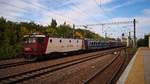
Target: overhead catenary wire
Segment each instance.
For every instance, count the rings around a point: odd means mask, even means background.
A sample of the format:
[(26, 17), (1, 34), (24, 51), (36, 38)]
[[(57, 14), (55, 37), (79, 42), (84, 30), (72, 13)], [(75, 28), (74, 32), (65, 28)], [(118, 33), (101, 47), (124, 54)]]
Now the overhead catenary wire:
[[(78, 11), (79, 9), (80, 14), (85, 15), (89, 17), (90, 15), (85, 11), (81, 10), (81, 8), (80, 8), (74, 3), (71, 4), (74, 6)], [(98, 21), (97, 18), (93, 18), (93, 20)]]
[(117, 21), (119, 22), (114, 22), (106, 23), (102, 23), (92, 24), (80, 25), (76, 25), (76, 27), (81, 27), (88, 26), (86, 27), (93, 26), (99, 26), (97, 25), (102, 26), (102, 34), (104, 34), (105, 31), (105, 36), (106, 35), (106, 31), (103, 30), (105, 29), (103, 28), (107, 28), (104, 26), (109, 25), (118, 25), (129, 24), (133, 24), (133, 21)]
[[(14, 7), (18, 9), (19, 9), (23, 10), (21, 11), (23, 14), (27, 14), (31, 15), (33, 13), (29, 12), (23, 8), (21, 8), (13, 4), (9, 3), (8, 3), (1, 1), (2, 2), (5, 4), (10, 5), (8, 6)], [(50, 11), (47, 7), (41, 6), (37, 4), (33, 4), (32, 2), (28, 1), (23, 1), (26, 2), (35, 7), (37, 7), (41, 9), (49, 12)], [(28, 17), (14, 16), (18, 19), (23, 19), (29, 21), (27, 20), (32, 21), (38, 21), (36, 20), (32, 18), (32, 19)], [(83, 13), (81, 9), (80, 11), (80, 8), (78, 6), (74, 5), (74, 7), (75, 7), (79, 10), (82, 15), (90, 16), (88, 14), (83, 11)], [(60, 17), (64, 18), (65, 21), (65, 19), (65, 18), (68, 19), (70, 18), (68, 17), (65, 17), (61, 15), (61, 14), (53, 12), (53, 13), (50, 14), (57, 15)], [(67, 22), (68, 20), (66, 20)], [(73, 4), (74, 4), (74, 3), (73, 2)], [(95, 18), (95, 20), (96, 20), (96, 19)]]
[[(34, 4), (30, 1), (24, 1), (28, 3), (29, 3), (29, 4), (39, 8), (48, 12), (53, 15), (58, 15), (56, 16), (60, 17), (66, 21), (71, 22), (69, 18), (70, 17), (64, 16), (61, 14), (54, 12), (50, 12), (50, 9), (40, 4), (41, 5), (37, 4)], [(53, 17), (52, 16), (52, 18), (53, 18)]]
[(94, 1), (98, 8), (104, 12), (106, 17), (106, 18), (110, 19), (111, 18), (106, 12), (108, 11), (104, 11), (106, 10), (102, 7), (102, 1), (100, 0), (99, 3), (95, 0)]
[[(107, 23), (103, 23), (91, 24), (86, 24), (87, 27), (88, 26), (95, 26), (102, 25), (100, 26), (105, 25), (113, 25), (126, 24), (130, 24), (134, 22), (132, 21), (119, 21), (121, 22), (117, 21), (119, 22), (113, 22)], [(75, 25), (80, 27), (81, 26), (85, 26), (85, 25)]]
[[(9, 12), (8, 14), (4, 14), (6, 15), (2, 17), (9, 18), (20, 20), (20, 22), (23, 21), (35, 21), (35, 19), (32, 19), (28, 17), (22, 17), (19, 15), (15, 15), (14, 17), (9, 15)], [(18, 9), (20, 10), (17, 12), (21, 11), (21, 13), (25, 14), (29, 14), (29, 15), (33, 13), (29, 12), (27, 12), (27, 11), (23, 9), (25, 8), (20, 8), (13, 4), (8, 3), (3, 1), (0, 1), (0, 3), (2, 3), (11, 7), (13, 7)], [(40, 21), (36, 20), (37, 23), (40, 23)], [(7, 11), (7, 10), (6, 9), (6, 11)]]
[[(89, 15), (87, 15), (86, 13), (82, 12), (82, 10), (80, 10), (80, 8), (73, 3), (72, 3), (76, 9), (78, 9), (80, 13), (81, 14), (83, 15), (83, 14), (87, 16), (89, 16)], [(34, 6), (38, 7), (44, 10), (43, 10), (50, 11), (47, 7), (43, 7), (36, 4), (32, 4), (32, 5), (34, 5)], [(53, 12), (54, 13), (54, 15), (57, 15), (63, 18), (71, 19), (68, 16), (62, 16), (63, 15), (55, 12)], [(72, 20), (78, 21), (78, 19), (75, 19), (75, 18), (71, 18)], [(29, 3), (29, 1), (25, 1)], [(56, 1), (57, 3), (58, 1)], [(67, 22), (68, 20), (66, 20)], [(30, 3), (31, 4), (31, 3)], [(96, 20), (96, 19), (95, 20)]]
[[(30, 5), (34, 6), (34, 7), (39, 7), (40, 9), (47, 11), (47, 12), (50, 12), (52, 15), (57, 15), (59, 17), (63, 18), (64, 20), (66, 19), (67, 22), (69, 19), (68, 17), (65, 17), (61, 15), (62, 14), (54, 13), (54, 12), (51, 12), (49, 11), (49, 9), (45, 7), (45, 8), (41, 6), (35, 4), (33, 4), (31, 2), (28, 1), (24, 1), (24, 2), (27, 2)], [(18, 9), (21, 9), (19, 10), (21, 13), (23, 13), (23, 14), (29, 14), (29, 15), (32, 15), (32, 13), (31, 12), (29, 12), (23, 8), (16, 6), (15, 4), (8, 3), (4, 1), (0, 1), (2, 3), (12, 7), (14, 7)], [(24, 20), (27, 20), (27, 21), (29, 20), (29, 21), (35, 21), (32, 19), (31, 18), (28, 18), (27, 17), (26, 18), (24, 17), (24, 18), (19, 16), (14, 16), (17, 17), (17, 20), (18, 18), (22, 19), (23, 18)], [(21, 10), (21, 11), (20, 10)], [(68, 20), (67, 19), (68, 19)], [(37, 20), (36, 21), (37, 21)], [(69, 21), (70, 22), (70, 21)]]
[[(90, 16), (89, 13), (83, 10), (81, 10), (81, 8), (74, 3), (73, 2), (71, 3), (75, 8), (76, 9), (79, 10), (77, 12), (81, 14), (79, 15), (84, 15), (88, 17)], [(94, 17), (93, 19), (92, 17), (93, 20), (98, 21), (100, 20), (96, 20), (98, 19)], [(80, 20), (78, 19), (76, 20), (74, 21), (76, 21)], [(57, 0), (56, 2), (58, 2)], [(61, 5), (60, 7), (62, 7)], [(75, 10), (75, 11), (76, 11), (77, 10)]]

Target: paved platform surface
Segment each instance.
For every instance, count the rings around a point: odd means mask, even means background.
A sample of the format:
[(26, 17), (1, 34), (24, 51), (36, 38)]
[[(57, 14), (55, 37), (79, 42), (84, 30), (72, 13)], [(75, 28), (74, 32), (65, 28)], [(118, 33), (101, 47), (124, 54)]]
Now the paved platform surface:
[(117, 84), (150, 84), (150, 48), (146, 47), (141, 47), (143, 48), (139, 48), (136, 53), (134, 57), (132, 59), (126, 69), (123, 73), (119, 80), (118, 80)]
[(145, 50), (143, 51), (144, 61), (144, 75), (146, 84), (150, 84), (150, 49)]

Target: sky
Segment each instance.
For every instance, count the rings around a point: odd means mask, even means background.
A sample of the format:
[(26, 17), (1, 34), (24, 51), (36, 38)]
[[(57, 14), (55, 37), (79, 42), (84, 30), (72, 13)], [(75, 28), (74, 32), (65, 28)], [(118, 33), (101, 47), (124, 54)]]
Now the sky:
[[(0, 0), (0, 16), (2, 16), (8, 20), (19, 22), (25, 21), (28, 22), (33, 21), (36, 23), (43, 25), (47, 25), (51, 23), (52, 18), (56, 20), (58, 24), (62, 24), (65, 22), (71, 25), (75, 24), (76, 28), (80, 28), (76, 26), (79, 25), (96, 24), (103, 23), (122, 22), (127, 21), (133, 21), (133, 19), (136, 19), (136, 32), (137, 38), (142, 38), (146, 34), (150, 34), (150, 0)], [(131, 32), (132, 37), (133, 35), (133, 24), (132, 23), (130, 24), (107, 25), (104, 25), (103, 27), (99, 25), (95, 26), (88, 26), (88, 28), (87, 29), (92, 31), (98, 34), (104, 36), (106, 32), (108, 37), (121, 37), (121, 33), (125, 33), (125, 36), (128, 36), (128, 32)]]

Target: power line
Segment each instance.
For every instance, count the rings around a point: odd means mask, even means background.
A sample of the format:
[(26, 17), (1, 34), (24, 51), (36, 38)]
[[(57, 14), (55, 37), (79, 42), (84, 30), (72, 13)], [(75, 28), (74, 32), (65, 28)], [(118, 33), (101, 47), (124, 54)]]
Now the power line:
[[(31, 2), (27, 1), (23, 1), (27, 3), (28, 3), (33, 6), (36, 7), (40, 8), (41, 9), (49, 12), (54, 15), (56, 15), (65, 19), (64, 20), (66, 19), (64, 18), (68, 19), (70, 18), (66, 17), (65, 17), (60, 14), (56, 13), (53, 12), (53, 13), (49, 11), (49, 9), (45, 7), (40, 6), (36, 4), (31, 4)], [(9, 6), (14, 7), (18, 9), (21, 9), (21, 13), (26, 14), (33, 14), (29, 12), (23, 8), (17, 7), (16, 5), (12, 4), (2, 1), (0, 2)], [(28, 18), (23, 18), (29, 20), (29, 18), (27, 19)], [(66, 21), (68, 21), (67, 19)], [(69, 22), (70, 22), (70, 21), (69, 20)]]
[(41, 6), (37, 4), (32, 4), (32, 2), (28, 1), (24, 1), (31, 4), (29, 5), (32, 5), (46, 11), (52, 13), (50, 14), (56, 15), (65, 19), (69, 19), (67, 20), (65, 21), (67, 21), (70, 19), (69, 18), (65, 16), (62, 15), (62, 14), (51, 12), (50, 11), (46, 6), (45, 8), (42, 4)]
[[(81, 10), (81, 8), (80, 8), (74, 3), (72, 3), (76, 9), (78, 9), (83, 16), (83, 14), (89, 17), (89, 16), (88, 12), (87, 14), (86, 11)], [(93, 20), (97, 21), (98, 20), (94, 18)]]
[[(29, 5), (32, 5), (39, 8), (47, 11), (50, 12), (50, 10), (42, 5), (42, 6), (35, 4), (33, 4), (29, 1), (24, 1), (31, 4)], [(64, 18), (64, 16), (61, 16), (63, 15), (56, 13), (52, 13), (57, 15)], [(66, 16), (66, 18), (67, 18), (67, 17)]]
[(18, 11), (20, 11), (24, 13), (27, 13), (27, 11), (22, 8), (17, 7), (16, 5), (12, 4), (2, 1), (0, 1), (0, 3), (6, 4), (6, 5), (17, 8), (18, 9), (22, 9)]
[[(94, 0), (95, 3), (99, 9), (106, 13), (105, 9), (103, 7), (102, 9), (102, 4), (101, 0), (100, 0), (98, 4), (96, 0)], [(107, 14), (104, 15), (109, 19), (112, 18)]]
[[(79, 15), (85, 15), (89, 17), (90, 16), (87, 12), (86, 14), (86, 11), (81, 10), (81, 8), (76, 5), (76, 4), (72, 2), (71, 4), (79, 11), (77, 12), (81, 14)], [(95, 18), (92, 20), (98, 21), (97, 18)], [(80, 19), (75, 19), (73, 20), (78, 21)], [(58, 1), (57, 1), (55, 2), (60, 2)], [(61, 5), (60, 7), (62, 7)]]
[[(37, 7), (39, 7), (44, 10), (49, 11), (49, 9), (44, 7), (39, 6), (34, 4), (31, 4)], [(68, 19), (70, 18), (68, 17), (62, 16), (62, 14), (54, 13), (53, 11), (54, 15), (55, 15), (55, 14), (64, 18), (64, 17)], [(81, 11), (79, 7), (78, 7), (73, 3), (72, 3), (74, 6), (75, 7), (79, 10)], [(74, 20), (79, 20), (77, 19), (71, 18)], [(84, 14), (82, 12), (79, 13)], [(56, 2), (58, 2), (57, 0)], [(86, 13), (85, 14), (86, 16)]]
[[(88, 26), (98, 26), (98, 25), (102, 26), (106, 25), (110, 25), (123, 24), (129, 24), (134, 22), (132, 21), (124, 21), (120, 22), (116, 22), (104, 23), (92, 24), (86, 24), (87, 27)], [(80, 27), (85, 26), (85, 25), (77, 25), (75, 26)]]
[(74, 25), (77, 27), (82, 27), (95, 26), (101, 26), (102, 28), (102, 35), (104, 31), (104, 26), (109, 25), (113, 25), (126, 24), (130, 24), (134, 22), (132, 21), (123, 21), (121, 22), (116, 22), (104, 23), (92, 24), (80, 25)]
[[(5, 2), (1, 1), (1, 3), (5, 4), (11, 7), (14, 7), (21, 10), (18, 11), (19, 13), (21, 11), (21, 13), (26, 14), (33, 14), (31, 13), (26, 11), (24, 8), (20, 8), (13, 4), (12, 4)], [(9, 15), (9, 14), (8, 12), (7, 16), (3, 16), (6, 17), (19, 20), (21, 21), (25, 20), (30, 21), (35, 21), (35, 18), (34, 20), (30, 18), (27, 18), (19, 16), (14, 16), (14, 17)], [(40, 22), (38, 21), (36, 20), (36, 22)], [(3, 13), (3, 12), (2, 11), (2, 13)]]

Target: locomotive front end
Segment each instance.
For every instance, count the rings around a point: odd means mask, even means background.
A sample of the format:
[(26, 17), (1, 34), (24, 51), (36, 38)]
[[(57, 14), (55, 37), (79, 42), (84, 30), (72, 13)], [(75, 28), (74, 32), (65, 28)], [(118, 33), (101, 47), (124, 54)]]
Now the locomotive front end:
[(45, 35), (41, 35), (34, 34), (30, 35), (26, 35), (24, 36), (23, 47), (23, 53), (26, 59), (32, 60), (36, 60), (37, 58), (45, 53), (45, 40), (46, 36)]

